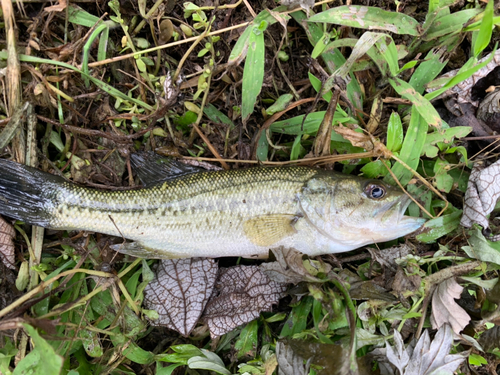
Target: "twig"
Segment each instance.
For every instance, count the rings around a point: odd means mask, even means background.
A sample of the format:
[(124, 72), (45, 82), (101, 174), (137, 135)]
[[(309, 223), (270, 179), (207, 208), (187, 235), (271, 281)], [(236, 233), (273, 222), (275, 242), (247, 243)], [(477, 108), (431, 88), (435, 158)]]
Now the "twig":
[[(118, 61), (125, 60), (132, 57), (138, 56), (149, 53), (179, 45), (196, 41), (200, 37), (197, 36), (178, 41), (159, 46), (154, 47), (133, 53), (128, 54), (107, 59), (88, 64), (89, 68), (96, 67), (113, 63)], [(214, 31), (206, 34), (205, 36), (209, 36), (221, 34), (239, 28), (248, 26), (251, 22), (247, 22), (241, 24), (228, 27), (224, 29)]]

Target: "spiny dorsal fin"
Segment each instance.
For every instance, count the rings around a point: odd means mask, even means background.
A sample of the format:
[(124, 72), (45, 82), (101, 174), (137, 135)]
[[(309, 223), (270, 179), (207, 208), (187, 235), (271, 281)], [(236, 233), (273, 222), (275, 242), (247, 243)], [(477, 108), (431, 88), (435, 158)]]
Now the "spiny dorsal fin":
[(203, 171), (204, 169), (185, 164), (167, 157), (163, 156), (151, 151), (145, 151), (137, 153), (131, 154), (131, 164), (144, 186), (151, 186), (186, 175)]
[(294, 224), (298, 218), (296, 216), (287, 214), (272, 214), (268, 215), (264, 215), (255, 217), (248, 220), (243, 224), (243, 227), (245, 234), (250, 241), (256, 245), (263, 246), (270, 246), (287, 237), (296, 233), (294, 226)]

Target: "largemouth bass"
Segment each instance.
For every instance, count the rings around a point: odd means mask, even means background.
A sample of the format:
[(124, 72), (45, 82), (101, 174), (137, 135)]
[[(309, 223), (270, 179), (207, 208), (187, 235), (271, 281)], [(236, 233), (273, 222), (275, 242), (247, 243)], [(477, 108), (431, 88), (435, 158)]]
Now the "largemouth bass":
[[(368, 244), (395, 239), (417, 230), (426, 220), (403, 215), (411, 200), (404, 193), (377, 180), (370, 180), (307, 167), (267, 167), (222, 171), (193, 171), (174, 161), (169, 162), (175, 174), (162, 182), (157, 181), (151, 186), (135, 190), (107, 191), (80, 186), (53, 175), (0, 158), (0, 214), (31, 224), (53, 229), (94, 231), (133, 240), (113, 247), (116, 251), (143, 258), (171, 258), (236, 256), (261, 258), (267, 257), (269, 249), (283, 246), (295, 249), (311, 256), (323, 254), (345, 252)], [(154, 177), (155, 171), (151, 169), (149, 175)]]

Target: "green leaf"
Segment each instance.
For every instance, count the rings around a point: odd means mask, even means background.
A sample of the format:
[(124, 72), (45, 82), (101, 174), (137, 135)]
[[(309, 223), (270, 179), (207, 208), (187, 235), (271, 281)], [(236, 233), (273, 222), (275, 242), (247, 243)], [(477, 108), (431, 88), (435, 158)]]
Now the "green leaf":
[(453, 178), (446, 172), (450, 169), (450, 164), (447, 160), (442, 160), (438, 158), (435, 163), (434, 168), (435, 178), (436, 182), (436, 186), (438, 190), (448, 193), (450, 192), (453, 186), (454, 182)]
[(224, 114), (217, 109), (213, 104), (210, 103), (204, 107), (203, 111), (206, 116), (212, 121), (216, 123), (221, 123), (227, 125), (232, 129), (235, 127), (234, 123)]
[(399, 68), (398, 74), (399, 74), (404, 71), (410, 69), (414, 68), (418, 63), (418, 61), (417, 60), (413, 60), (408, 62), (400, 69)]
[(290, 158), (290, 160), (296, 160), (300, 157), (299, 156), (301, 149), (301, 143), (302, 135), (300, 134), (298, 135), (297, 135), (293, 143)]
[(98, 61), (102, 61), (102, 60), (106, 59), (107, 50), (109, 42), (109, 28), (104, 28), (101, 34), (101, 36), (99, 42), (97, 58)]
[(114, 346), (118, 348), (125, 349), (120, 353), (125, 357), (133, 362), (140, 364), (149, 364), (154, 361), (155, 357), (152, 353), (141, 348), (134, 342), (132, 341), (124, 335), (120, 333), (119, 329), (115, 329), (112, 331), (116, 334), (110, 336), (112, 342)]
[(415, 19), (402, 13), (391, 12), (383, 10), (379, 8), (356, 5), (339, 6), (317, 14), (309, 18), (309, 22), (319, 22), (330, 23), (364, 29), (375, 30), (383, 30), (399, 34), (418, 36), (419, 34), (418, 28), (419, 24)]
[[(411, 115), (410, 122), (400, 153), (399, 158), (411, 168), (415, 171), (418, 166), (421, 154), (428, 128), (427, 122), (422, 119), (415, 106), (413, 106), (411, 110)], [(413, 176), (411, 172), (404, 166), (398, 162), (392, 167), (393, 173), (403, 186), (407, 184)], [(388, 175), (384, 179), (384, 181), (392, 185), (397, 185), (392, 176)]]
[(417, 92), (411, 85), (397, 77), (393, 79), (388, 79), (391, 85), (402, 97), (407, 99), (411, 101), (419, 113), (422, 118), (426, 121), (428, 125), (438, 128), (438, 129), (442, 127), (442, 121), (439, 115), (434, 107), (430, 102), (430, 101)]
[(182, 366), (182, 364), (173, 364), (169, 366), (165, 367), (161, 366), (161, 362), (157, 362), (156, 373), (156, 375), (171, 375), (176, 368)]
[[(357, 41), (349, 57), (343, 65), (341, 66), (325, 81), (323, 90), (330, 90), (334, 85), (337, 77), (347, 77), (351, 71), (353, 66), (357, 60), (366, 54), (371, 54), (372, 60), (376, 57), (380, 57), (380, 54), (376, 54), (374, 58), (372, 51), (372, 47), (376, 45), (378, 49), (377, 43), (382, 39), (392, 38), (385, 33), (365, 32), (361, 36)], [(383, 73), (385, 74), (384, 68), (379, 65)]]
[(228, 64), (239, 64), (246, 57), (248, 49), (249, 44), (249, 40), (252, 30), (254, 26), (251, 23), (245, 30), (238, 39), (230, 54), (228, 61)]
[(361, 168), (361, 170), (366, 178), (378, 178), (378, 177), (387, 175), (389, 173), (387, 169), (381, 160), (375, 160), (377, 161), (370, 162), (365, 165)]
[(324, 33), (314, 47), (313, 51), (311, 52), (311, 56), (313, 59), (317, 59), (317, 57), (321, 55), (325, 49), (327, 44), (328, 44), (330, 39), (328, 33)]
[(88, 64), (89, 59), (90, 49), (94, 41), (104, 30), (108, 29), (108, 26), (104, 24), (99, 24), (92, 33), (89, 37), (83, 48), (82, 71), (82, 77), (87, 88), (88, 88), (90, 84), (90, 80), (88, 76), (90, 75)]
[(183, 344), (181, 345), (174, 345), (169, 348), (176, 353), (164, 355), (166, 354), (156, 355), (156, 360), (161, 361), (173, 363), (179, 363), (187, 366), (187, 362), (190, 358), (203, 355), (202, 351), (198, 348), (193, 345), (189, 344)]
[(494, 8), (494, 0), (489, 0), (486, 6), (484, 11), (480, 29), (478, 34), (473, 43), (474, 57), (478, 58), (480, 54), (490, 43), (492, 35), (493, 24)]
[(266, 109), (266, 114), (270, 116), (278, 112), (280, 112), (286, 109), (286, 108), (293, 99), (293, 95), (291, 94), (282, 94), (276, 101), (276, 102)]
[(256, 153), (257, 160), (262, 161), (266, 161), (267, 159), (269, 145), (268, 140), (266, 135), (266, 131), (262, 131), (260, 138), (258, 141)]
[(4, 336), (2, 341), (4, 341), (1, 349), (0, 350), (0, 373), (7, 375), (11, 375), (12, 373), (9, 368), (10, 363), (12, 358), (17, 354), (18, 350), (14, 345), (11, 338)]
[(425, 85), (437, 77), (442, 70), (447, 64), (448, 60), (441, 61), (442, 56), (444, 52), (443, 48), (437, 51), (433, 50), (430, 51), (423, 62), (416, 68), (411, 77), (409, 83), (418, 93), (423, 94), (425, 89)]
[(384, 39), (380, 39), (376, 44), (376, 46), (380, 54), (386, 61), (389, 67), (389, 71), (393, 77), (397, 75), (399, 71), (398, 56), (398, 52), (394, 42), (391, 37), (388, 45)]
[(129, 293), (132, 298), (135, 298), (137, 287), (139, 283), (139, 277), (140, 277), (142, 273), (142, 269), (138, 269), (138, 270), (134, 272), (130, 278), (127, 281), (125, 285)]
[(189, 368), (194, 369), (202, 369), (216, 372), (223, 375), (231, 375), (231, 372), (226, 369), (224, 364), (220, 358), (220, 357), (213, 353), (205, 349), (201, 349), (203, 356), (199, 356), (193, 357), (188, 360), (188, 364)]
[(429, 100), (431, 100), (442, 94), (444, 92), (457, 84), (465, 80), (471, 76), (476, 72), (488, 64), (493, 58), (495, 54), (497, 47), (496, 43), (490, 55), (490, 57), (481, 63), (469, 68), (470, 65), (474, 63), (477, 59), (473, 57), (467, 61), (467, 62), (457, 74), (453, 77), (444, 85), (439, 89), (432, 92), (427, 93), (424, 97)]
[(430, 220), (424, 224), (423, 228), (429, 230), (416, 236), (417, 240), (423, 242), (428, 243), (436, 241), (439, 238), (455, 230), (459, 225), (462, 214), (462, 210), (458, 210), (450, 214), (444, 215), (435, 219)]
[(255, 357), (256, 353), (256, 349), (258, 344), (258, 332), (259, 324), (257, 319), (249, 323), (241, 330), (239, 339), (235, 342), (235, 349), (238, 350), (237, 357), (240, 358), (246, 356)]
[(27, 333), (30, 337), (34, 344), (33, 350), (17, 364), (12, 375), (37, 374), (48, 374), (55, 375), (60, 374), (63, 366), (64, 358), (56, 353), (53, 347), (44, 339), (40, 336), (36, 329), (27, 324), (22, 324)]
[(261, 90), (264, 76), (264, 60), (265, 54), (264, 35), (261, 26), (254, 26), (249, 38), (249, 47), (247, 57), (244, 68), (242, 83), (242, 120), (245, 124), (253, 110), (258, 96)]
[(90, 330), (83, 329), (78, 332), (78, 336), (82, 341), (83, 346), (86, 353), (91, 357), (96, 358), (100, 358), (103, 354), (103, 348), (98, 333)]
[(472, 235), (469, 239), (470, 246), (463, 246), (462, 248), (467, 254), (471, 258), (480, 260), (486, 262), (494, 263), (500, 266), (500, 249), (498, 244), (492, 242), (485, 239), (480, 230), (476, 228), (471, 229)]
[(439, 151), (439, 149), (435, 146), (440, 142), (442, 142), (451, 145), (454, 138), (460, 139), (460, 138), (464, 137), (472, 131), (471, 127), (459, 126), (439, 131), (437, 130), (433, 132), (426, 135), (425, 143), (422, 152), (422, 156), (424, 153), (427, 157), (432, 158), (436, 157)]
[(314, 299), (310, 296), (307, 297), (302, 299), (301, 300), (298, 305), (293, 307), (287, 320), (284, 325), (280, 334), (281, 337), (285, 337), (292, 336), (297, 333), (302, 333), (302, 331), (306, 329), (307, 325), (308, 317), (311, 310)]
[(482, 11), (480, 9), (476, 9), (468, 9), (457, 12), (437, 18), (422, 38), (425, 41), (427, 41), (441, 37), (461, 31), (465, 24), (473, 17), (480, 13)]
[[(304, 122), (303, 120), (305, 115), (297, 116), (286, 120), (278, 121), (272, 124), (270, 128), (272, 132), (295, 135), (302, 134), (316, 134), (325, 115), (325, 111), (321, 111), (308, 114)], [(336, 110), (333, 121), (335, 123), (357, 123), (356, 120), (349, 116), (345, 117)], [(340, 135), (332, 131), (331, 139), (340, 142), (349, 143)]]
[(139, 58), (140, 59), (136, 59), (136, 63), (137, 67), (140, 72), (145, 73), (146, 71), (146, 64)]
[(429, 13), (433, 12), (440, 7), (440, 1), (438, 0), (429, 0), (428, 13)]
[(477, 366), (487, 365), (488, 363), (488, 362), (485, 358), (478, 354), (472, 353), (471, 353), (468, 358), (469, 364)]
[(70, 3), (67, 5), (68, 13), (68, 21), (75, 24), (87, 27), (92, 27), (96, 25), (100, 21), (99, 17), (93, 15), (84, 10), (75, 4)]
[[(320, 92), (322, 88), (322, 83), (320, 79), (315, 76), (310, 72), (308, 72), (308, 75), (311, 83), (316, 92)], [(331, 91), (328, 91), (324, 93), (322, 97), (326, 102), (330, 102), (332, 95), (333, 95)]]
[(401, 120), (397, 112), (393, 112), (389, 118), (387, 134), (387, 148), (392, 152), (396, 152), (400, 150), (403, 142), (403, 129), (402, 125)]

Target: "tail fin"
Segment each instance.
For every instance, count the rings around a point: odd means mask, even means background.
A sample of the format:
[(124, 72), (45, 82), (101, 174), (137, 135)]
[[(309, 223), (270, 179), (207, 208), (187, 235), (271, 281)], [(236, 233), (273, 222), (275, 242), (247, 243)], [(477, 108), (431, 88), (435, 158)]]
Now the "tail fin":
[(55, 199), (59, 186), (66, 181), (63, 178), (49, 174), (27, 166), (3, 159), (0, 159), (0, 214), (35, 225), (46, 227), (50, 226), (51, 212), (56, 203)]

